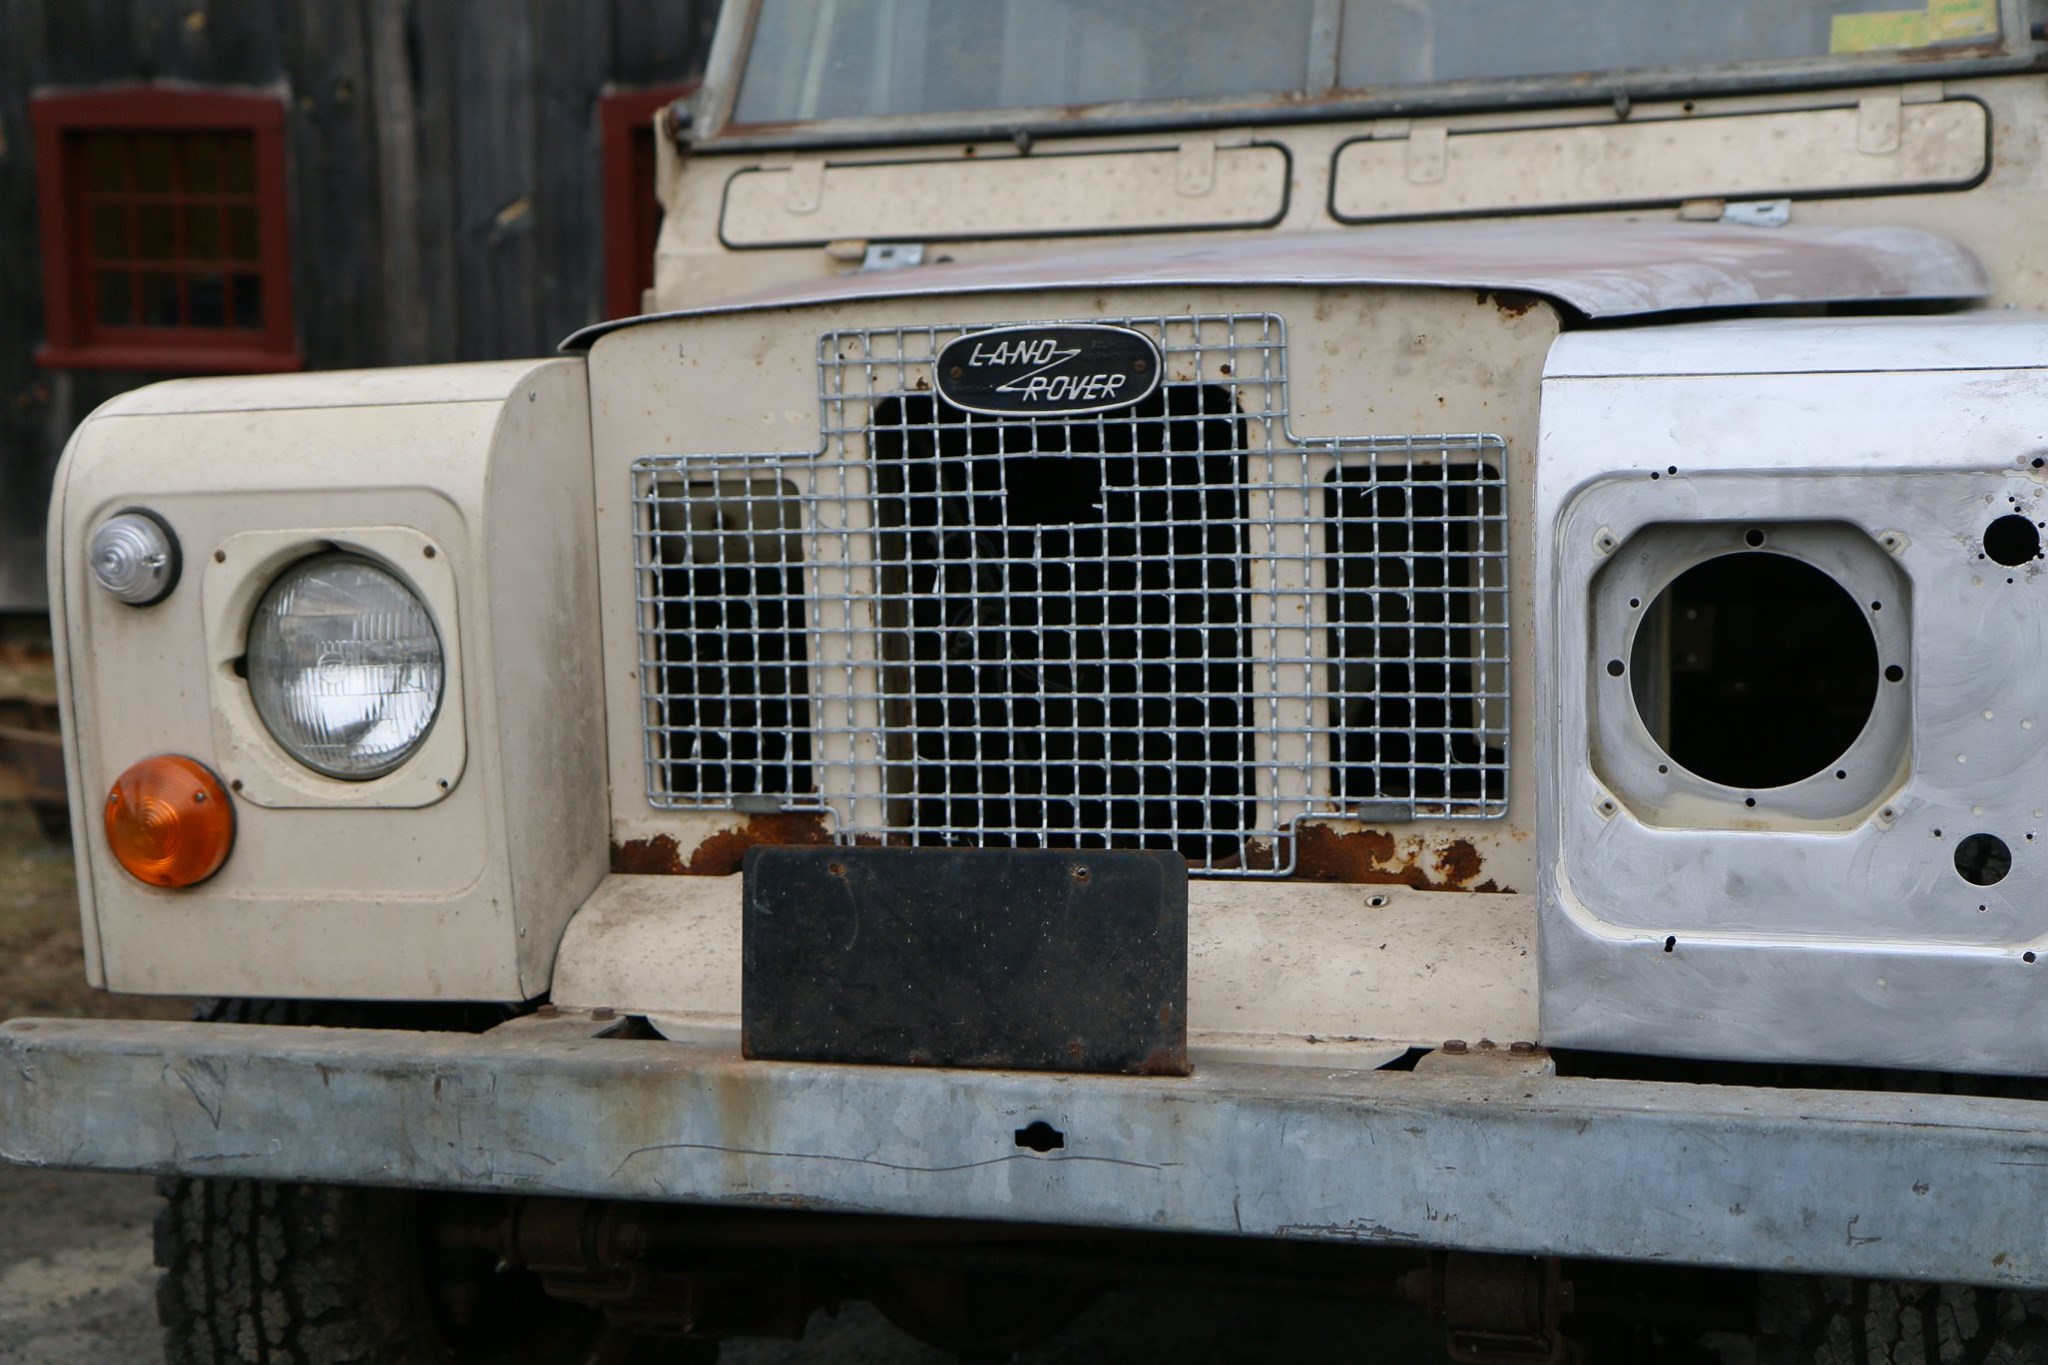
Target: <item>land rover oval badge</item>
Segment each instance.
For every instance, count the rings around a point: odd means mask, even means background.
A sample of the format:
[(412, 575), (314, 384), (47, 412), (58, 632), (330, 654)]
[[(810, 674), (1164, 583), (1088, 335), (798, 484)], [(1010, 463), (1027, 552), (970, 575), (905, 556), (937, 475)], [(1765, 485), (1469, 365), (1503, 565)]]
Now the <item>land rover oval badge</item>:
[(946, 344), (938, 355), (935, 378), (940, 397), (970, 413), (1000, 416), (1071, 416), (1106, 412), (1132, 406), (1150, 395), (1160, 383), (1161, 360), (1157, 345), (1143, 333), (1120, 326), (1078, 324), (1001, 327), (969, 333)]

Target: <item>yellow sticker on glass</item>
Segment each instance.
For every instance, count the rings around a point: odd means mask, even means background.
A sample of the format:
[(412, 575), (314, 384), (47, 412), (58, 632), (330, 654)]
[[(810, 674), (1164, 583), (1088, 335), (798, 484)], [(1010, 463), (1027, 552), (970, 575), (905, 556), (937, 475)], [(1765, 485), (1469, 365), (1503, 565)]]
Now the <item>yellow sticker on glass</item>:
[(1918, 48), (1928, 45), (1930, 29), (1928, 12), (1921, 10), (1897, 10), (1833, 16), (1831, 23), (1830, 52), (1837, 54)]
[(1939, 42), (1996, 36), (2001, 31), (1997, 0), (1929, 0), (1928, 11), (1929, 42)]
[(1836, 54), (1912, 49), (1943, 43), (1994, 37), (2000, 32), (1998, 0), (1929, 0), (1926, 10), (1894, 10), (1838, 15), (1831, 19), (1830, 52)]

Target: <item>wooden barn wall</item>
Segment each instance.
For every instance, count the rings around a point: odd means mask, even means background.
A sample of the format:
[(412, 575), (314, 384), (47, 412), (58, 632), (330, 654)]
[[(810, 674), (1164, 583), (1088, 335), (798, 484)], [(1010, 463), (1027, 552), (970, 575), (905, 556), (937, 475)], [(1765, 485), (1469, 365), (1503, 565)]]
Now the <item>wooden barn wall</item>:
[(42, 526), (54, 467), (70, 429), (104, 399), (167, 375), (39, 368), (33, 358), (43, 330), (35, 161), (27, 104), (31, 92), (158, 81), (273, 90), (286, 100), (296, 325), (309, 369), (539, 355), (602, 311), (603, 273), (597, 103), (604, 91), (671, 84), (701, 75), (716, 15), (716, 0), (0, 0), (0, 481), (0, 612), (43, 609)]

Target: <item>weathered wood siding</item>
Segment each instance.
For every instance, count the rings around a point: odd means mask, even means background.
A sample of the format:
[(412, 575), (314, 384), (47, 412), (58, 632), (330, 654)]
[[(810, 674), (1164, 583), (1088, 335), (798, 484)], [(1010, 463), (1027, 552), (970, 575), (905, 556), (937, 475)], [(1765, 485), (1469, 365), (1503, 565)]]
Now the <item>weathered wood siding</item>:
[(71, 428), (106, 397), (166, 375), (40, 369), (33, 359), (44, 325), (30, 96), (34, 91), (162, 81), (274, 91), (287, 101), (296, 322), (309, 368), (332, 368), (544, 354), (567, 332), (602, 315), (603, 277), (597, 102), (606, 90), (673, 84), (702, 74), (718, 0), (0, 0), (0, 612), (43, 608), (42, 526), (55, 464)]

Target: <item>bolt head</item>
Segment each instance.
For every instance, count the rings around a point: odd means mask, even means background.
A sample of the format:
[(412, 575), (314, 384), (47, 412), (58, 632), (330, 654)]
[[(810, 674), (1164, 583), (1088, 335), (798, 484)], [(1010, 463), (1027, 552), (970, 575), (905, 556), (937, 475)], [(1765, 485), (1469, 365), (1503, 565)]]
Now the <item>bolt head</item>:
[(1465, 1055), (1469, 1050), (1469, 1044), (1463, 1039), (1452, 1039), (1444, 1042), (1441, 1049), (1445, 1053), (1452, 1055)]

